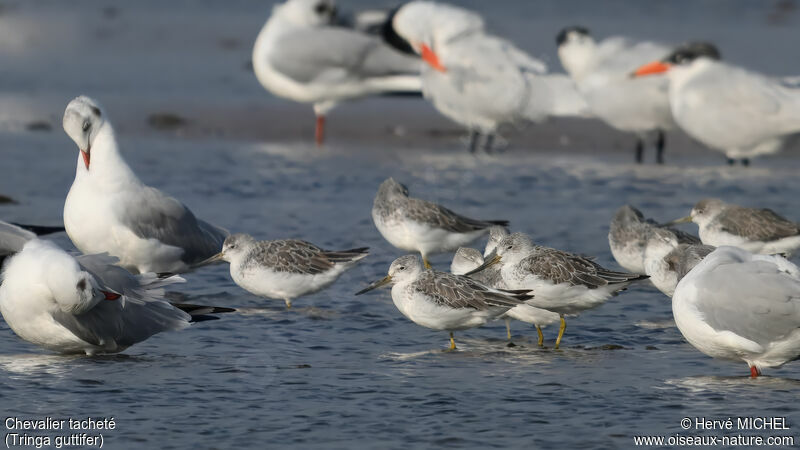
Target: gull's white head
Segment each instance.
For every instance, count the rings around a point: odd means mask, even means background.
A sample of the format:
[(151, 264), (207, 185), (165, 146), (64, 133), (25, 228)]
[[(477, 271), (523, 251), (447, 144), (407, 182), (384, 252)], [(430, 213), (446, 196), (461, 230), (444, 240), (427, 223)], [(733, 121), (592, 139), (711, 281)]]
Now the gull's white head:
[(571, 26), (563, 29), (556, 35), (556, 40), (559, 58), (564, 68), (571, 76), (580, 78), (588, 69), (592, 63), (595, 56), (596, 44), (594, 39), (587, 28), (580, 26)]
[(502, 239), (509, 235), (508, 231), (504, 227), (500, 226), (493, 226), (489, 228), (489, 238), (486, 245), (483, 256), (485, 257), (494, 252), (498, 245)]
[(14, 256), (6, 266), (5, 277), (9, 283), (24, 281), (24, 283), (41, 283), (48, 287), (53, 299), (62, 311), (72, 314), (80, 314), (87, 311), (106, 297), (91, 274), (83, 270), (76, 260), (71, 256), (51, 242), (34, 239), (25, 244), (21, 252)]
[(90, 166), (92, 145), (99, 132), (106, 122), (102, 109), (97, 102), (90, 98), (85, 96), (81, 96), (72, 100), (68, 105), (65, 111), (63, 119), (63, 127), (68, 136), (77, 144), (83, 158), (86, 169), (88, 170)]
[(696, 203), (691, 212), (691, 220), (702, 227), (716, 217), (726, 208), (727, 204), (722, 200), (714, 198), (706, 198)]
[(456, 252), (452, 261), (450, 269), (451, 273), (458, 275), (462, 275), (480, 266), (484, 263), (484, 258), (478, 250), (466, 247), (460, 247)]
[(388, 22), (384, 29), (384, 40), (397, 49), (407, 53), (412, 51), (418, 55), (435, 70), (446, 73), (447, 69), (441, 59), (443, 48), (449, 40), (461, 35), (482, 31), (484, 27), (483, 19), (477, 14), (465, 9), (446, 4), (424, 1), (413, 1), (403, 5), (389, 16)]
[(283, 20), (297, 26), (307, 26), (314, 27), (328, 25), (334, 22), (337, 14), (337, 9), (333, 0), (288, 0), (276, 8), (275, 14), (279, 16)]
[(256, 241), (252, 236), (242, 233), (236, 233), (238, 234), (233, 234), (227, 237), (223, 243), (222, 250), (218, 255), (216, 259), (221, 259), (225, 261), (230, 262), (246, 254), (250, 248)]
[(504, 238), (498, 243), (496, 251), (497, 256), (501, 258), (504, 263), (509, 264), (515, 264), (527, 257), (536, 248), (530, 239), (527, 235), (517, 232), (509, 235)]

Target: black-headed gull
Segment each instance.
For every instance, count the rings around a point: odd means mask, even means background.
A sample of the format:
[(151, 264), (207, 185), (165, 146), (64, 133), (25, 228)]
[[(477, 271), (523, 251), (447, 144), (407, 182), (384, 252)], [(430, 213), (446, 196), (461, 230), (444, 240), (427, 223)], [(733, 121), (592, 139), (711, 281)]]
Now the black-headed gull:
[(105, 111), (92, 99), (82, 96), (71, 101), (64, 112), (63, 125), (66, 132), (78, 146), (79, 150), (75, 179), (67, 196), (64, 208), (64, 224), (68, 235), (76, 247), (86, 254), (106, 252), (120, 259), (119, 264), (131, 271), (180, 273), (191, 269), (193, 265), (217, 253), (228, 233), (222, 229), (196, 218), (192, 212), (179, 201), (140, 181), (122, 157), (111, 124)]
[[(9, 259), (4, 268), (0, 288), (0, 312), (11, 329), (24, 340), (56, 352), (93, 354), (119, 352), (162, 331), (177, 330), (188, 327), (193, 316), (164, 300), (164, 286), (185, 280), (177, 276), (161, 278), (152, 273), (134, 275), (115, 265), (116, 259), (107, 255), (86, 255), (73, 257), (49, 241), (34, 239), (25, 244), (21, 251)], [(192, 305), (183, 305), (188, 310), (195, 310), (200, 314), (233, 311), (227, 308), (199, 307)]]
[(679, 282), (672, 297), (672, 308), (676, 325), (688, 342), (703, 353), (712, 357), (747, 362), (752, 377), (759, 376), (764, 368), (777, 367), (800, 357), (800, 268), (781, 256), (756, 255), (736, 247), (723, 246), (710, 253)]
[(303, 103), (312, 103), (316, 117), (316, 141), (319, 146), (323, 143), (326, 114), (340, 102), (368, 96), (389, 93), (420, 93), (419, 61), (404, 55), (386, 45), (377, 37), (358, 30), (337, 25), (336, 8), (332, 0), (289, 0), (273, 7), (272, 14), (258, 35), (252, 53), (253, 69), (260, 83), (274, 95)]

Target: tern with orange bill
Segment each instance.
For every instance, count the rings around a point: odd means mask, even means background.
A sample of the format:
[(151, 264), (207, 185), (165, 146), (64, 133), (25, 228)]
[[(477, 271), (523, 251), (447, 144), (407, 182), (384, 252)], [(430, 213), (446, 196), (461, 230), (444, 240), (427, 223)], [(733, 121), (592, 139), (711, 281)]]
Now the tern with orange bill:
[(340, 102), (375, 95), (419, 95), (421, 89), (420, 62), (385, 45), (380, 38), (355, 28), (341, 26), (333, 0), (289, 0), (273, 7), (272, 15), (261, 30), (255, 42), (252, 54), (253, 69), (259, 82), (274, 95), (301, 103), (312, 103), (316, 117), (315, 138), (317, 145), (322, 145), (324, 138), (325, 117)]
[(479, 146), (487, 151), (491, 150), (495, 134), (500, 126), (542, 121), (552, 116), (586, 116), (588, 107), (570, 79), (562, 74), (548, 74), (546, 64), (520, 50), (509, 41), (487, 33), (481, 16), (469, 10), (443, 3), (423, 1), (412, 1), (401, 6), (390, 15), (385, 26), (384, 35), (386, 41), (400, 50), (417, 55), (426, 63), (422, 73), (423, 94), (440, 113), (469, 130), (471, 134), (470, 150), (474, 152)]
[(632, 73), (631, 77), (666, 76), (669, 80), (669, 97), (672, 114), (679, 126), (689, 135), (710, 148), (724, 153), (732, 166), (737, 159), (747, 166), (751, 157), (779, 152), (790, 135), (800, 133), (800, 85), (795, 78), (778, 78), (765, 75), (720, 61), (720, 52), (713, 44), (694, 42), (679, 46), (661, 60), (642, 65)]
[(637, 138), (635, 159), (639, 163), (643, 162), (645, 143), (654, 139), (656, 147), (656, 163), (664, 163), (665, 132), (675, 127), (668, 96), (668, 80), (661, 78), (632, 79), (628, 76), (631, 70), (655, 58), (659, 58), (669, 52), (669, 47), (662, 44), (648, 41), (639, 41), (617, 36), (596, 41), (586, 27), (572, 26), (561, 30), (557, 36), (558, 55), (562, 65), (575, 83), (593, 115), (613, 128), (626, 133), (634, 134)]

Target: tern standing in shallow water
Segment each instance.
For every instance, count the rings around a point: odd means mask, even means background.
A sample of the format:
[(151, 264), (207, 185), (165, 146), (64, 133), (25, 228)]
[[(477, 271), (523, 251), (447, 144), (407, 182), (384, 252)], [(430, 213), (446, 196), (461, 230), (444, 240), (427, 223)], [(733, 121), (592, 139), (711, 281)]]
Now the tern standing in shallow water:
[[(542, 348), (544, 338), (541, 327), (560, 321), (559, 314), (525, 304), (521, 304), (508, 310), (504, 316), (508, 339), (511, 340), (510, 320), (513, 319), (532, 324), (536, 327), (538, 337), (538, 345)], [(463, 275), (481, 266), (484, 262), (484, 258), (478, 250), (461, 246), (456, 252), (451, 264), (451, 273), (458, 275)], [(493, 266), (475, 273), (470, 277), (490, 287), (497, 289), (508, 289), (507, 284), (503, 281), (499, 266)], [(494, 232), (491, 236), (498, 236), (500, 232)], [(504, 233), (504, 229), (496, 226)], [(487, 243), (487, 248), (491, 245)]]
[(64, 226), (74, 245), (85, 254), (106, 253), (119, 258), (119, 265), (131, 271), (180, 273), (189, 270), (197, 263), (216, 253), (227, 235), (226, 231), (196, 218), (190, 210), (176, 199), (146, 185), (136, 176), (120, 154), (112, 126), (102, 108), (91, 98), (80, 96), (71, 101), (64, 112), (63, 128), (79, 149), (75, 179), (67, 196), (64, 207)]
[(0, 312), (11, 329), (23, 339), (44, 348), (62, 353), (84, 353), (88, 355), (119, 352), (160, 332), (187, 328), (191, 321), (213, 318), (205, 315), (235, 310), (226, 308), (171, 304), (164, 299), (164, 287), (184, 280), (177, 276), (162, 278), (152, 273), (134, 275), (115, 265), (117, 259), (106, 255), (86, 255), (73, 257), (51, 242), (35, 239), (26, 243), (22, 251), (10, 258), (4, 268), (0, 288)]
[(502, 240), (497, 246), (496, 255), (471, 272), (476, 273), (495, 264), (501, 263), (501, 274), (508, 288), (528, 290), (535, 296), (526, 303), (560, 314), (561, 324), (555, 347), (559, 347), (566, 325), (564, 316), (577, 314), (585, 310), (600, 306), (611, 296), (626, 288), (631, 282), (648, 278), (643, 275), (613, 271), (602, 267), (587, 257), (533, 244), (529, 237), (521, 233), (513, 233)]
[(796, 78), (784, 79), (770, 77), (722, 62), (717, 47), (707, 43), (694, 42), (679, 46), (671, 53), (658, 61), (643, 65), (634, 72), (635, 77), (658, 74), (664, 74), (669, 80), (669, 99), (674, 119), (687, 134), (710, 148), (725, 153), (731, 165), (739, 158), (744, 166), (749, 164), (749, 157), (778, 152), (790, 135), (800, 132), (800, 86)]
[(340, 275), (366, 256), (368, 248), (361, 248), (338, 251), (324, 250), (306, 241), (290, 239), (286, 240), (258, 241), (246, 234), (235, 234), (228, 237), (223, 244), (221, 252), (205, 262), (224, 260), (230, 263), (230, 274), (235, 283), (244, 289), (258, 296), (284, 300), (287, 308), (291, 308), (293, 299), (317, 292), (331, 285)]
[(490, 227), (494, 225), (507, 226), (509, 221), (499, 220), (486, 221), (471, 219), (460, 215), (440, 205), (420, 199), (409, 197), (407, 188), (390, 177), (382, 183), (374, 200), (372, 211), (372, 217), (376, 227), (383, 237), (394, 246), (402, 250), (420, 252), (425, 268), (431, 267), (427, 259), (429, 255), (453, 251), (470, 243), (488, 232)]
[(690, 344), (710, 357), (747, 362), (752, 377), (760, 376), (763, 368), (777, 367), (800, 357), (800, 268), (781, 256), (756, 255), (736, 247), (724, 246), (709, 254), (679, 282), (672, 298), (673, 315), (678, 328)]
[(391, 264), (387, 276), (355, 294), (360, 295), (378, 287), (392, 283), (392, 299), (398, 310), (409, 319), (417, 324), (430, 329), (448, 331), (450, 335), (450, 351), (456, 348), (453, 332), (480, 326), (502, 315), (531, 297), (526, 291), (507, 291), (490, 288), (468, 277), (423, 268), (417, 256), (407, 255), (397, 259)]
[(709, 198), (699, 201), (693, 208), (689, 216), (674, 221), (669, 224), (693, 222), (699, 226), (699, 236), (704, 244), (717, 247), (726, 245), (739, 247), (753, 253), (764, 254), (783, 254), (790, 257), (800, 246), (800, 226), (795, 222), (789, 220), (768, 209), (749, 208), (726, 203), (720, 199)]

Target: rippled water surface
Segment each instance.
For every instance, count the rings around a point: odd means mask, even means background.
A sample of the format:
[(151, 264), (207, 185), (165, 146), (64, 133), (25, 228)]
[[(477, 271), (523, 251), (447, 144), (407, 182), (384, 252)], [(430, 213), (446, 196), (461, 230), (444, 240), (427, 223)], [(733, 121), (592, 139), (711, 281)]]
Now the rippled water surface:
[[(546, 327), (547, 349), (537, 348), (534, 328), (514, 322), (513, 346), (508, 347), (502, 322), (457, 333), (458, 352), (446, 353), (447, 334), (424, 329), (403, 318), (391, 302), (388, 290), (356, 298), (351, 294), (381, 276), (399, 253), (383, 240), (369, 219), (372, 197), (380, 180), (392, 175), (408, 184), (412, 194), (442, 202), (470, 216), (510, 219), (513, 228), (530, 233), (541, 243), (597, 256), (599, 263), (615, 267), (607, 243), (607, 224), (615, 209), (624, 202), (636, 205), (660, 221), (683, 215), (697, 198), (713, 195), (744, 203), (757, 203), (792, 215), (800, 190), (795, 157), (777, 157), (747, 169), (716, 166), (719, 159), (697, 155), (667, 167), (630, 165), (627, 155), (596, 157), (522, 151), (474, 159), (456, 148), (444, 149), (335, 147), (323, 150), (303, 145), (145, 139), (122, 139), (125, 155), (144, 180), (180, 198), (202, 217), (232, 230), (249, 232), (260, 238), (299, 237), (333, 249), (369, 245), (372, 254), (327, 291), (295, 301), (296, 308), (286, 311), (280, 301), (263, 300), (236, 287), (222, 264), (187, 275), (188, 283), (178, 287), (188, 301), (237, 307), (239, 312), (177, 332), (158, 335), (115, 356), (67, 357), (52, 355), (18, 339), (4, 324), (0, 324), (0, 379), (3, 410), (14, 416), (114, 416), (118, 427), (104, 436), (115, 447), (159, 446), (165, 448), (250, 446), (260, 442), (289, 447), (463, 446), (470, 447), (630, 447), (635, 433), (676, 434), (682, 417), (783, 416), (793, 425), (799, 417), (795, 399), (800, 391), (795, 365), (766, 371), (768, 376), (751, 381), (745, 364), (711, 360), (688, 346), (672, 323), (670, 301), (649, 285), (637, 285), (600, 307), (570, 320), (561, 351), (551, 349), (556, 328)], [(5, 158), (1, 171), (5, 192), (21, 203), (0, 207), (4, 219), (57, 223), (77, 156), (71, 144), (55, 134), (0, 136)], [(433, 259), (440, 270), (449, 267), (446, 255)], [(56, 241), (69, 245), (64, 235)]]

